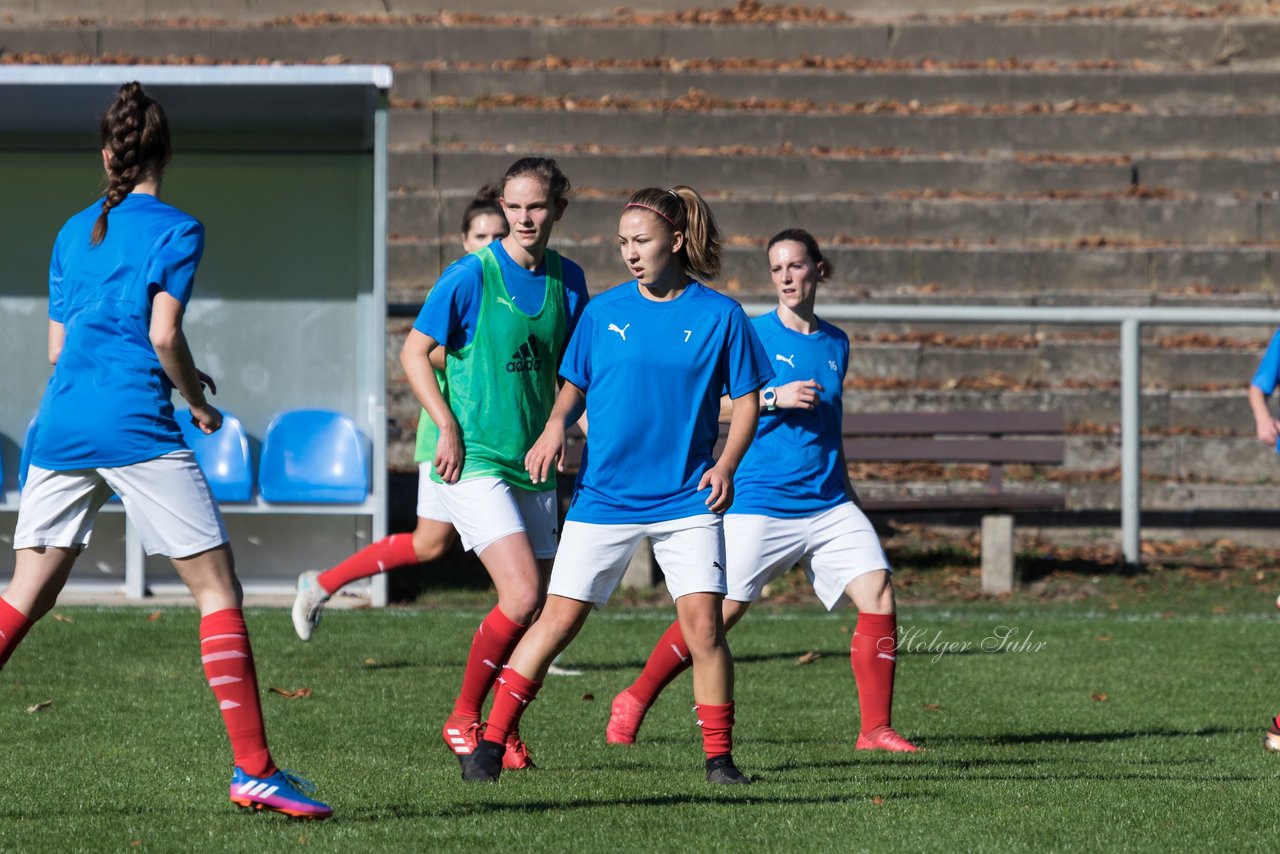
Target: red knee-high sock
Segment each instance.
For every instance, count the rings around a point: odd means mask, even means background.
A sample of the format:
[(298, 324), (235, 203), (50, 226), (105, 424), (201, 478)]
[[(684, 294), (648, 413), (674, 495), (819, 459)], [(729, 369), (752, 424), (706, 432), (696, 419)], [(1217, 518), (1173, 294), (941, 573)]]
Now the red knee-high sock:
[(406, 533), (387, 537), (363, 549), (317, 577), (317, 582), (324, 591), (331, 595), (350, 582), (406, 566), (419, 563), (413, 543), (413, 535)]
[(476, 720), (480, 718), (482, 704), (510, 655), (529, 626), (518, 625), (495, 607), (485, 618), (473, 638), (460, 692), (454, 706), (453, 717), (466, 720)]
[(504, 745), (509, 733), (517, 732), (520, 719), (529, 704), (535, 697), (542, 683), (533, 681), (521, 675), (508, 666), (504, 666), (498, 679), (493, 703), (483, 736), (484, 740)]
[(241, 609), (226, 609), (203, 616), (200, 623), (201, 654), (206, 677), (220, 708), (230, 740), (235, 764), (248, 774), (255, 777), (267, 776), (277, 771), (267, 747), (253, 657)]
[(661, 692), (673, 679), (692, 665), (691, 655), (683, 637), (678, 621), (671, 624), (653, 649), (643, 669), (635, 681), (627, 690), (648, 708)]
[(698, 704), (693, 707), (697, 718), (697, 724), (702, 730), (704, 750), (708, 758), (730, 754), (732, 750), (732, 730), (735, 720), (733, 701), (723, 705)]
[(860, 613), (851, 642), (851, 663), (858, 690), (861, 724), (860, 732), (865, 734), (879, 727), (890, 725), (897, 649), (896, 614), (876, 614)]
[(13, 652), (25, 636), (33, 624), (27, 617), (0, 597), (0, 669), (4, 666)]

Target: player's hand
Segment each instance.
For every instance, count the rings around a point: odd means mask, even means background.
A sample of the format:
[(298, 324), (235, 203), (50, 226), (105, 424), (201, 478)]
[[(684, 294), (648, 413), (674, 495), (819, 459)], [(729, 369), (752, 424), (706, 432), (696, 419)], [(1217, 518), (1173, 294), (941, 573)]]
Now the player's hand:
[(825, 388), (815, 380), (811, 379), (802, 381), (795, 381), (776, 387), (776, 406), (780, 408), (813, 410), (818, 402), (818, 396)]
[(527, 453), (525, 459), (525, 465), (533, 483), (538, 484), (547, 480), (551, 466), (554, 464), (557, 472), (564, 472), (565, 444), (565, 432), (563, 426), (553, 421), (548, 422), (543, 432)]
[(456, 483), (460, 477), (465, 461), (465, 451), (459, 427), (455, 421), (439, 431), (439, 436), (434, 463), (435, 469), (445, 483)]
[(1265, 420), (1261, 419), (1257, 420), (1256, 425), (1257, 438), (1262, 442), (1268, 445), (1274, 446), (1280, 434), (1280, 422), (1268, 417)]
[(191, 422), (205, 434), (212, 434), (222, 427), (223, 417), (220, 411), (207, 403), (201, 406), (190, 406)]
[(707, 470), (702, 477), (698, 487), (699, 491), (710, 487), (710, 493), (705, 502), (710, 511), (716, 513), (723, 513), (731, 506), (734, 495), (733, 478), (724, 471), (720, 466), (716, 465)]

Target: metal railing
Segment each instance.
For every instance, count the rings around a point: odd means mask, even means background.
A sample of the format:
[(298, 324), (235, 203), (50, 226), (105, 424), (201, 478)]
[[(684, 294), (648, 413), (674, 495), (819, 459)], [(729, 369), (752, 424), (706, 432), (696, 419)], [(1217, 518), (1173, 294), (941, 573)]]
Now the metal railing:
[[(1120, 326), (1121, 382), (1121, 533), (1123, 558), (1127, 564), (1138, 565), (1141, 560), (1141, 376), (1140, 332), (1142, 324), (1197, 326), (1217, 325), (1280, 326), (1280, 310), (1255, 308), (1241, 309), (1137, 307), (1021, 307), (985, 305), (946, 306), (942, 305), (859, 305), (838, 304), (819, 306), (818, 315), (829, 321), (882, 321), (928, 323), (1089, 325), (1116, 325)], [(753, 303), (743, 306), (752, 316), (775, 309), (775, 304)], [(1238, 377), (1243, 396), (1249, 377)]]

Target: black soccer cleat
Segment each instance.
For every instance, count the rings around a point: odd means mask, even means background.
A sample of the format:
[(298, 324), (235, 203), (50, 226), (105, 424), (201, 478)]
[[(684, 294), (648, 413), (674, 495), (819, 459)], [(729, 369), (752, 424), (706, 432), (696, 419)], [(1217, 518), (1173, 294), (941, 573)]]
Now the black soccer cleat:
[(730, 753), (706, 759), (706, 778), (709, 783), (721, 785), (751, 785), (752, 781), (735, 767)]
[(506, 748), (505, 744), (498, 744), (487, 740), (481, 739), (471, 753), (459, 757), (462, 764), (462, 779), (467, 782), (482, 782), (497, 783), (502, 769), (503, 759)]

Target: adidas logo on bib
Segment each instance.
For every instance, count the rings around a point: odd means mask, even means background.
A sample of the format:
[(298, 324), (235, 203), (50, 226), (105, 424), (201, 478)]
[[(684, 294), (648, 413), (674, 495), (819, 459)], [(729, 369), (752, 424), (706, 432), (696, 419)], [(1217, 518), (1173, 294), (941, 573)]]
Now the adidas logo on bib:
[(530, 335), (527, 341), (520, 346), (505, 367), (508, 372), (521, 372), (536, 371), (541, 368), (542, 360), (539, 354), (539, 345), (534, 335)]

